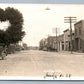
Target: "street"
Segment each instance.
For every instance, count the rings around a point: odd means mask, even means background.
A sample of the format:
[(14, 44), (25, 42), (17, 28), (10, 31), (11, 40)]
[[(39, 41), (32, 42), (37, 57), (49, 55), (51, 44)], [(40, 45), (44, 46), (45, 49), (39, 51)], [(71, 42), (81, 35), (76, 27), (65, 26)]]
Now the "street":
[(45, 76), (47, 72), (49, 72), (53, 73), (53, 72), (65, 74), (71, 74), (71, 76), (75, 76), (80, 77), (84, 76), (84, 53), (75, 53), (71, 54), (71, 53), (66, 51), (62, 52), (51, 52), (36, 50), (23, 50), (25, 51), (21, 51), (14, 54), (9, 54), (6, 58), (5, 60), (0, 60), (0, 76), (26, 76), (30, 77), (34, 76), (32, 77), (41, 76)]

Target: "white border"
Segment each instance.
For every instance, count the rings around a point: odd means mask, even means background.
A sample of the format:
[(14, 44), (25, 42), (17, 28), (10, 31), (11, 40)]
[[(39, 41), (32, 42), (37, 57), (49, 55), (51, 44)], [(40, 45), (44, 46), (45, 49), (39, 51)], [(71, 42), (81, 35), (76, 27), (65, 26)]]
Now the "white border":
[(62, 77), (58, 78), (60, 77), (53, 79), (53, 77), (46, 77), (48, 78), (40, 77), (29, 77), (19, 76), (13, 77), (15, 76), (0, 76), (0, 80), (84, 80), (84, 77), (72, 77), (68, 78)]

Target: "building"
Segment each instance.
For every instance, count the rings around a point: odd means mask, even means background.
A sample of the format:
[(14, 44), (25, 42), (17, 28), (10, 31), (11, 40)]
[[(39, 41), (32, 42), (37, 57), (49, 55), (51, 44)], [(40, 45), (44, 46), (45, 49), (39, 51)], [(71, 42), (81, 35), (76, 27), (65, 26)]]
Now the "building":
[(39, 49), (42, 50), (44, 45), (44, 40), (42, 39), (39, 43)]
[[(70, 48), (71, 44), (71, 39), (70, 30), (68, 29), (67, 28), (64, 32), (64, 34), (60, 35), (56, 37), (57, 36), (48, 36), (48, 38), (46, 39), (42, 39), (40, 42), (40, 50), (44, 50), (53, 51), (64, 51), (62, 50), (66, 51), (70, 51), (71, 46)], [(74, 38), (74, 31), (72, 31), (72, 50), (74, 50), (75, 41)]]
[(84, 20), (82, 20), (80, 21), (75, 23), (74, 26), (74, 31), (72, 31), (72, 41), (71, 39), (70, 30), (68, 29), (64, 30), (64, 34), (56, 37), (57, 36), (49, 36), (46, 40), (42, 40), (40, 44), (41, 47), (42, 45), (41, 49), (42, 47), (47, 49), (48, 50), (63, 51), (61, 50), (67, 51), (71, 51), (71, 45), (72, 47), (72, 51), (75, 51), (84, 52)]
[(75, 37), (75, 43), (74, 48), (75, 46), (75, 51), (80, 51), (84, 52), (84, 20), (82, 20), (74, 24)]
[(69, 36), (70, 34), (70, 30), (68, 29), (67, 28), (64, 32), (64, 50), (66, 51), (70, 50), (70, 40)]
[(63, 34), (59, 36), (58, 37), (58, 51), (63, 51), (64, 49), (64, 34)]
[(39, 43), (39, 49), (42, 50), (47, 50), (47, 48), (48, 44), (47, 39), (42, 39)]
[(28, 46), (28, 50), (39, 50), (39, 47), (35, 46)]
[(71, 49), (71, 44), (72, 46), (72, 51), (74, 51), (75, 40), (74, 39), (74, 31), (72, 31), (72, 45), (71, 43), (71, 39), (70, 30), (68, 29), (67, 28), (64, 32), (64, 50), (66, 51), (70, 51)]
[(50, 36), (47, 38), (48, 42), (47, 40), (48, 44), (48, 50), (56, 51), (60, 51), (64, 50), (64, 35), (62, 33), (62, 35), (55, 37), (57, 36)]
[[(72, 51), (75, 51), (74, 44), (75, 46), (75, 38), (74, 31), (72, 31)], [(71, 39), (71, 35), (69, 33), (68, 37), (69, 37), (68, 41), (69, 39), (69, 43), (68, 46), (69, 44), (69, 49), (70, 51)]]
[(56, 37), (54, 36), (50, 36), (47, 38), (48, 42), (48, 47), (47, 45), (48, 49), (49, 50), (55, 50), (56, 48), (55, 43)]
[(48, 47), (47, 45), (48, 49), (49, 50), (57, 50), (57, 40), (56, 36), (50, 36), (47, 38), (48, 42)]
[(39, 44), (39, 49), (42, 50), (55, 51), (60, 51), (64, 50), (64, 35), (60, 35), (60, 36), (55, 37), (57, 36), (50, 36), (46, 39), (42, 39)]

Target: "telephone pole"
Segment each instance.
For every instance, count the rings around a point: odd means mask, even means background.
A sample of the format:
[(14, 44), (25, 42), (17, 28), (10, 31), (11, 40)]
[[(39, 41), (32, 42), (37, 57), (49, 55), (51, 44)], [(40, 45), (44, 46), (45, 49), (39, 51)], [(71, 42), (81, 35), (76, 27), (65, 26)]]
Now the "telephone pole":
[(72, 40), (72, 23), (75, 23), (76, 21), (76, 17), (64, 17), (64, 22), (66, 23), (70, 23), (70, 46), (71, 54), (73, 49)]
[(56, 50), (58, 53), (58, 36), (57, 38), (58, 31), (56, 27), (56, 40), (57, 50)]

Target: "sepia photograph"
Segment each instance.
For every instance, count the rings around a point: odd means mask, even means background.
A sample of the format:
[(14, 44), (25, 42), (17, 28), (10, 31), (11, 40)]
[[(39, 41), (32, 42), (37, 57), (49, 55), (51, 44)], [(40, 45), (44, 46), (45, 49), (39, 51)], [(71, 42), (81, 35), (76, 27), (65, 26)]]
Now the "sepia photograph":
[(4, 80), (3, 79), (7, 80), (13, 78), (11, 79), (19, 80), (17, 79), (26, 80), (62, 80), (69, 79), (67, 80), (79, 79), (83, 79), (84, 81), (84, 9), (83, 11), (84, 5), (82, 4), (34, 4), (18, 4), (0, 3), (0, 80)]

